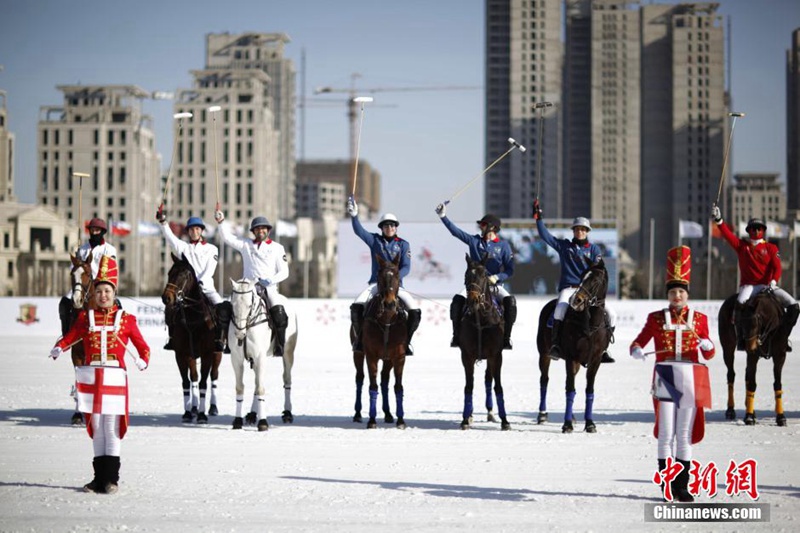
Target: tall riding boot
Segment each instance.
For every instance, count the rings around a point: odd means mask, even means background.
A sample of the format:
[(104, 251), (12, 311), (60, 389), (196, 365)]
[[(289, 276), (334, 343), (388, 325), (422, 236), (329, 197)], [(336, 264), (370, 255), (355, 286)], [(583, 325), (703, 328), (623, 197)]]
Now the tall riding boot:
[(450, 308), (450, 316), (453, 327), (453, 337), (450, 344), (451, 347), (459, 347), (460, 326), (466, 302), (466, 298), (460, 294), (454, 296)]
[(120, 464), (120, 456), (104, 456), (105, 462), (105, 488), (104, 492), (108, 494), (113, 494), (117, 492), (118, 488)]
[(691, 461), (677, 460), (683, 467), (681, 471), (672, 482), (672, 490), (673, 498), (678, 501), (684, 503), (690, 503), (694, 501), (694, 497), (688, 491), (689, 472), (691, 465)]
[(560, 338), (561, 334), (562, 320), (554, 320), (552, 330), (552, 342), (551, 347), (549, 353), (549, 357), (552, 359), (557, 360), (561, 359), (561, 355)]
[(412, 338), (421, 321), (421, 309), (414, 309), (412, 310), (408, 310), (408, 316), (406, 325), (407, 327), (407, 338), (406, 351), (405, 355), (408, 356), (414, 355), (411, 343)]
[(94, 457), (92, 464), (94, 473), (93, 479), (83, 487), (84, 492), (101, 492), (101, 490), (104, 486), (105, 483), (101, 484), (102, 480), (102, 457)]
[(504, 315), (504, 334), (503, 341), (504, 343), (503, 350), (512, 350), (512, 344), (510, 339), (512, 328), (517, 317), (517, 310), (515, 296), (507, 296), (502, 300)]
[[(601, 359), (601, 363), (615, 363), (615, 359), (610, 356), (607, 349), (603, 351)], [(616, 327), (608, 327), (609, 333), (610, 342), (613, 342), (613, 335)]]
[(365, 304), (358, 303), (354, 303), (350, 305), (351, 317), (351, 324), (355, 339), (351, 349), (354, 351), (363, 351), (362, 336), (362, 331), (364, 320), (365, 308)]
[(286, 329), (288, 325), (288, 317), (283, 306), (281, 305), (275, 305), (269, 310), (275, 329), (275, 348), (272, 354), (277, 357), (281, 357), (284, 355), (285, 339)]
[(232, 304), (228, 301), (223, 301), (215, 306), (216, 315), (217, 320), (215, 340), (215, 350), (219, 352), (230, 354), (230, 350), (227, 344), (228, 332), (232, 314)]
[(62, 336), (66, 335), (70, 328), (71, 323), (72, 301), (66, 297), (62, 297), (59, 303), (59, 307), (58, 307), (61, 326)]
[[(658, 472), (662, 474), (662, 476), (664, 475), (663, 474), (666, 469), (666, 459), (658, 459)], [(665, 486), (665, 482), (663, 481), (663, 477), (660, 486), (662, 498), (666, 501), (667, 501), (665, 495), (664, 496)]]
[(735, 348), (740, 351), (745, 349), (744, 340), (744, 333), (740, 325), (741, 316), (744, 308), (744, 304), (740, 304), (737, 300), (734, 304), (733, 320), (737, 343)]

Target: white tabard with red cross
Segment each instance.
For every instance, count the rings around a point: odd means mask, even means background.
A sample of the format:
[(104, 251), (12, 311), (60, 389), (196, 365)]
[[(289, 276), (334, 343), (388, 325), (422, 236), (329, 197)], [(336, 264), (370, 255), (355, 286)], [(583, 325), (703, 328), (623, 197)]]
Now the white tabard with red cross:
[(126, 415), (128, 411), (128, 396), (127, 377), (125, 369), (118, 367), (88, 366), (76, 367), (78, 407), (79, 412), (94, 414), (119, 415)]

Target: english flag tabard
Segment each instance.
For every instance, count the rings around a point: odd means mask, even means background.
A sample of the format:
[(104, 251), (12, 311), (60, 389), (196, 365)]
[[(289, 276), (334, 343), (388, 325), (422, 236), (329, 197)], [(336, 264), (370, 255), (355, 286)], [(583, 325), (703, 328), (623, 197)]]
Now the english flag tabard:
[(674, 361), (667, 361), (656, 364), (653, 386), (653, 396), (661, 401), (673, 402), (678, 408), (694, 407), (711, 409), (711, 399), (708, 369), (705, 365), (690, 362)]
[(76, 386), (78, 401), (78, 410), (83, 413), (113, 415), (127, 415), (128, 409), (128, 398), (127, 375), (125, 369), (118, 367), (86, 366), (78, 366), (76, 370)]

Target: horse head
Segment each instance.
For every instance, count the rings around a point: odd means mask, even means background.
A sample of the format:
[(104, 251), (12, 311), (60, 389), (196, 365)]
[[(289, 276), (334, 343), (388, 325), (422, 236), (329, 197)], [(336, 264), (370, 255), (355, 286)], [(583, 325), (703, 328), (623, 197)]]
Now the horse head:
[(606, 296), (608, 285), (608, 274), (602, 258), (595, 263), (585, 272), (578, 288), (570, 299), (569, 303), (572, 309), (578, 312), (582, 312), (589, 307), (595, 307), (603, 304)]
[(193, 299), (200, 302), (200, 292), (195, 273), (192, 267), (184, 257), (179, 258), (172, 253), (173, 264), (168, 273), (168, 282), (162, 294), (162, 302), (169, 307), (182, 303), (187, 299)]
[(782, 307), (771, 291), (763, 291), (754, 297), (744, 308), (739, 319), (745, 341), (745, 348), (748, 353), (763, 351), (761, 347), (768, 343), (770, 337), (781, 325), (783, 311)]
[(376, 254), (376, 258), (379, 264), (379, 270), (377, 280), (377, 286), (378, 294), (384, 307), (396, 309), (398, 302), (398, 295), (400, 284), (400, 279), (399, 268), (400, 258), (399, 254), (394, 257), (392, 261), (387, 261)]
[(83, 309), (86, 303), (91, 300), (90, 296), (92, 281), (92, 268), (91, 270), (92, 257), (91, 250), (86, 261), (82, 261), (75, 254), (70, 254), (70, 258), (73, 266), (70, 273), (72, 288), (72, 301), (74, 309)]
[(467, 253), (465, 256), (467, 267), (465, 274), (465, 286), (467, 293), (467, 301), (473, 304), (483, 304), (487, 302), (491, 302), (490, 285), (486, 268), (488, 256), (484, 256), (481, 261), (473, 261)]
[(232, 286), (231, 300), (232, 314), (231, 322), (234, 326), (234, 332), (237, 339), (241, 341), (246, 336), (248, 325), (254, 315), (258, 311), (261, 300), (257, 293), (255, 280), (247, 279), (241, 279), (237, 281), (230, 279)]

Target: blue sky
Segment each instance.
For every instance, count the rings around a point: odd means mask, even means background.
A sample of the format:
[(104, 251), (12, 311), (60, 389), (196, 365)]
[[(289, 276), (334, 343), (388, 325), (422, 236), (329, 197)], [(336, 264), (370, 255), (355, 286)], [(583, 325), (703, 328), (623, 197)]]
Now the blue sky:
[[(61, 94), (54, 87), (61, 84), (135, 84), (147, 90), (174, 91), (192, 86), (190, 70), (204, 67), (205, 34), (215, 32), (284, 32), (291, 38), (286, 54), (295, 61), (299, 78), (301, 50), (305, 48), (307, 96), (318, 86), (350, 87), (351, 73), (360, 73), (357, 88), (389, 88), (415, 86), (483, 86), (484, 3), (480, 0), (329, 1), (313, 0), (208, 1), (192, 0), (114, 2), (110, 1), (1, 0), (0, 5), (0, 88), (7, 92), (10, 128), (17, 138), (15, 191), (22, 201), (34, 202), (36, 130), (40, 106), (62, 104)], [(483, 91), (386, 92), (374, 94), (375, 104), (365, 110), (361, 141), (361, 157), (374, 165), (383, 175), (383, 209), (393, 211), (403, 220), (434, 220), (433, 206), (457, 191), (483, 169)], [(789, 47), (792, 30), (800, 26), (800, 0), (720, 0), (720, 13), (732, 16), (733, 108), (748, 114), (737, 123), (731, 161), (734, 171), (774, 171), (785, 175), (785, 51)], [(328, 96), (340, 105), (319, 105), (310, 101), (306, 112), (305, 149), (306, 158), (346, 158), (349, 154), (345, 94)], [(153, 118), (165, 168), (171, 153), (171, 102), (145, 101), (144, 108)], [(456, 219), (472, 219), (482, 211), (482, 183), (481, 179), (450, 205), (449, 212)]]

